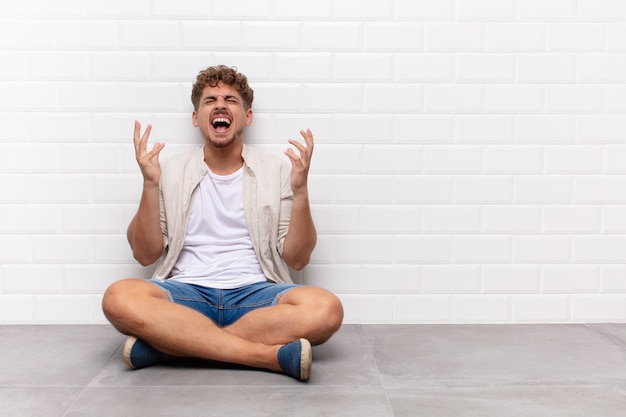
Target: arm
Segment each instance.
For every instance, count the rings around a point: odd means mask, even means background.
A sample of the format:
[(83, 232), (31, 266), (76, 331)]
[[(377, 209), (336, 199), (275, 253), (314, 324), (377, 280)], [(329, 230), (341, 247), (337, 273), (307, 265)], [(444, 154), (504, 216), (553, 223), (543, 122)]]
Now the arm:
[(290, 144), (297, 148), (300, 154), (298, 157), (291, 147), (285, 153), (290, 159), (292, 164), (291, 177), (291, 186), (293, 194), (293, 199), (290, 222), (287, 234), (284, 241), (282, 257), (288, 266), (296, 270), (302, 269), (309, 263), (311, 254), (317, 242), (317, 235), (310, 208), (307, 183), (309, 168), (314, 146), (312, 131), (308, 130), (300, 132), (305, 141), (306, 146), (294, 140), (289, 140)]
[(159, 184), (161, 172), (158, 157), (164, 145), (156, 142), (151, 151), (147, 152), (147, 144), (151, 129), (151, 125), (147, 126), (145, 133), (141, 136), (141, 125), (136, 120), (134, 132), (134, 143), (137, 161), (140, 167), (143, 177), (143, 189), (138, 210), (128, 226), (127, 237), (136, 260), (144, 266), (154, 263), (159, 257), (163, 250), (163, 237), (161, 233), (159, 199)]

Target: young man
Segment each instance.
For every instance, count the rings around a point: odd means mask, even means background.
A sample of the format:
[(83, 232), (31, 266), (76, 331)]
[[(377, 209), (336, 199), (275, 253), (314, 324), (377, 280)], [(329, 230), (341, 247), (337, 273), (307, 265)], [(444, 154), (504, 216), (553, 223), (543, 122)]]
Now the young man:
[(172, 357), (195, 357), (256, 367), (285, 373), (300, 380), (308, 380), (311, 366), (311, 346), (327, 341), (340, 327), (343, 317), (342, 305), (336, 296), (320, 287), (293, 285), (288, 267), (299, 270), (306, 266), (316, 243), (316, 232), (310, 212), (307, 179), (314, 143), (311, 130), (301, 131), (304, 143), (289, 139), (291, 147), (285, 152), (291, 163), (246, 146), (243, 142), (244, 129), (252, 123), (253, 92), (244, 75), (227, 66), (216, 66), (200, 71), (192, 90), (193, 125), (199, 129), (204, 139), (204, 147), (172, 157), (161, 165), (159, 155), (164, 145), (156, 142), (149, 152), (147, 146), (151, 125), (141, 134), (140, 122), (135, 122), (134, 139), (136, 158), (143, 176), (143, 189), (138, 209), (128, 228), (127, 236), (135, 258), (143, 265), (158, 263), (152, 280), (126, 279), (112, 284), (103, 295), (103, 311), (115, 328), (129, 336), (124, 347), (124, 361), (132, 368), (142, 368)]

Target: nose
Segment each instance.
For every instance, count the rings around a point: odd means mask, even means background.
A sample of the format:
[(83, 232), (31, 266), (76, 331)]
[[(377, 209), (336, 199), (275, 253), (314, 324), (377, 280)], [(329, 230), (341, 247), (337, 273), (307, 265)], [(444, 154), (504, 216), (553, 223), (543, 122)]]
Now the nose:
[(220, 95), (216, 96), (216, 97), (213, 109), (215, 112), (215, 110), (220, 111), (227, 109), (226, 102), (227, 104), (226, 99), (224, 96)]

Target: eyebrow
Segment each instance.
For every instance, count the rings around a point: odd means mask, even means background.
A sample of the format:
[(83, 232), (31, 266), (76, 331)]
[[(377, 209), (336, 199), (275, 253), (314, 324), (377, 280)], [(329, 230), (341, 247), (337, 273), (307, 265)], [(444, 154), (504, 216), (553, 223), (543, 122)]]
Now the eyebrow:
[(203, 101), (210, 99), (218, 99), (216, 98), (221, 96), (225, 99), (223, 100), (234, 99), (238, 101), (240, 100), (239, 98), (233, 95), (223, 95), (219, 94), (221, 95), (210, 95), (203, 98)]

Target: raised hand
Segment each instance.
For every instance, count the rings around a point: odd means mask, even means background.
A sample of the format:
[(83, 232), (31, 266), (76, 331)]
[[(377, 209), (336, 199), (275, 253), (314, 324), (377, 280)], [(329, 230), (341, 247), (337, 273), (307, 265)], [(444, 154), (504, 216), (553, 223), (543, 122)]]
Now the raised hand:
[(314, 143), (313, 136), (309, 128), (305, 131), (301, 129), (300, 133), (305, 140), (305, 145), (290, 138), (288, 142), (292, 145), (300, 152), (298, 156), (291, 147), (284, 152), (290, 159), (292, 164), (291, 179), (291, 185), (294, 195), (300, 193), (307, 193), (307, 185), (308, 173), (314, 147)]
[(147, 145), (152, 126), (148, 124), (145, 132), (141, 136), (141, 124), (137, 121), (135, 121), (134, 128), (134, 143), (136, 158), (144, 178), (145, 183), (153, 185), (158, 185), (160, 178), (161, 171), (158, 157), (160, 152), (163, 148), (164, 144), (158, 142), (154, 144), (152, 150), (148, 152)]

